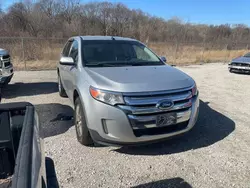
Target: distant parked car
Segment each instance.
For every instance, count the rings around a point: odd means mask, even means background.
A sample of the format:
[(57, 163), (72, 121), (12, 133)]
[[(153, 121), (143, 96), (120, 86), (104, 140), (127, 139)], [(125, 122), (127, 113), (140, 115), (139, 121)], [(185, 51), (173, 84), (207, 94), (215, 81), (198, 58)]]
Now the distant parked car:
[(237, 72), (250, 73), (250, 52), (242, 56), (236, 58), (231, 61), (228, 66), (230, 72)]
[(194, 80), (189, 76), (177, 69), (166, 64), (166, 58), (160, 58), (142, 43), (133, 39), (119, 37), (99, 36), (84, 36), (70, 38), (64, 47), (58, 68), (58, 80), (59, 94), (62, 96), (68, 96), (75, 107), (75, 123), (78, 142), (84, 145), (91, 145), (95, 142), (100, 144), (115, 145), (130, 145), (153, 142), (180, 134), (189, 131), (195, 124), (197, 119), (199, 108), (199, 102), (198, 91)]
[(0, 48), (0, 87), (1, 87), (8, 84), (10, 82), (12, 78), (14, 73), (13, 72), (13, 66), (10, 59), (10, 56), (7, 50), (3, 49)]

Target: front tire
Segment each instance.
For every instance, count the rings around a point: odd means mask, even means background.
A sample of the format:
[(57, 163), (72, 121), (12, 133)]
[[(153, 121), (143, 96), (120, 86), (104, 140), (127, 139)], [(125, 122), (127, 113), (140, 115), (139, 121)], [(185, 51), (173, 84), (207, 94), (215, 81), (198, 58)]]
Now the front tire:
[(66, 96), (67, 98), (67, 95), (61, 81), (60, 75), (58, 73), (58, 88), (59, 94), (60, 96), (65, 98)]
[(84, 112), (83, 107), (79, 98), (78, 97), (75, 101), (75, 105), (74, 120), (76, 131), (77, 139), (82, 145), (87, 146), (93, 146), (94, 144), (94, 143), (89, 132), (87, 125), (86, 117)]

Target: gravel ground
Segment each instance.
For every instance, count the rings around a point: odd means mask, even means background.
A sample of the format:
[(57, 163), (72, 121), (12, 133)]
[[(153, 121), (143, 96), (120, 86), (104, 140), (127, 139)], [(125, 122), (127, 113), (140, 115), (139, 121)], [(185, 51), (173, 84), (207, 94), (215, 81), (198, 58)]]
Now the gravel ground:
[(250, 118), (250, 75), (236, 74), (229, 73), (226, 65), (220, 64), (196, 65), (179, 68), (191, 76), (196, 80), (200, 93), (201, 104), (200, 115), (197, 124), (188, 134), (162, 143), (145, 146), (128, 148), (124, 147), (97, 147), (93, 148), (81, 146), (76, 140), (75, 131), (71, 117), (74, 111), (68, 99), (60, 98), (57, 92), (56, 71), (26, 72), (16, 72), (12, 83), (4, 90), (3, 102), (27, 101), (36, 105), (45, 135), (45, 145), (46, 155), (54, 160), (60, 187), (140, 187), (183, 187), (187, 188), (194, 187), (212, 188), (227, 187), (250, 187)]

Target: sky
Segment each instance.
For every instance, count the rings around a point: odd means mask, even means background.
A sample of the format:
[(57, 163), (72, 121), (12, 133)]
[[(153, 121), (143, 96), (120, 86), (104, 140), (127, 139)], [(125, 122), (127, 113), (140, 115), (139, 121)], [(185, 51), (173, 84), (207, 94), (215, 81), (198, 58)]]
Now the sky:
[[(152, 15), (168, 19), (175, 17), (177, 17), (181, 19), (185, 22), (204, 24), (213, 24), (215, 25), (228, 23), (231, 24), (237, 24), (241, 23), (250, 26), (250, 0), (106, 0), (110, 2), (116, 3), (120, 2), (126, 5), (132, 9), (140, 9)], [(13, 3), (19, 0), (0, 0), (3, 8), (5, 9)], [(84, 3), (96, 1), (100, 2), (103, 0), (81, 0), (82, 3)]]

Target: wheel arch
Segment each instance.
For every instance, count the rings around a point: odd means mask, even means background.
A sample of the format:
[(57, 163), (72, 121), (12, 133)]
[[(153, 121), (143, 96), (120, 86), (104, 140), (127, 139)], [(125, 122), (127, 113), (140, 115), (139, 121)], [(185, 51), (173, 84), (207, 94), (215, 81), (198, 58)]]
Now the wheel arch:
[(87, 114), (86, 113), (86, 108), (85, 104), (83, 100), (83, 96), (81, 96), (79, 91), (77, 90), (79, 89), (74, 89), (73, 96), (73, 103), (75, 106), (75, 102), (78, 97), (80, 101), (82, 106), (83, 110), (86, 120), (87, 127), (89, 127), (89, 123)]
[[(79, 93), (77, 89), (74, 89), (73, 96), (73, 100), (74, 104), (76, 100), (78, 98), (81, 98), (80, 97)], [(80, 99), (81, 101), (82, 103), (82, 100)]]

